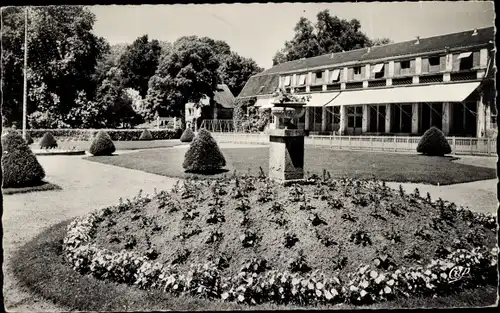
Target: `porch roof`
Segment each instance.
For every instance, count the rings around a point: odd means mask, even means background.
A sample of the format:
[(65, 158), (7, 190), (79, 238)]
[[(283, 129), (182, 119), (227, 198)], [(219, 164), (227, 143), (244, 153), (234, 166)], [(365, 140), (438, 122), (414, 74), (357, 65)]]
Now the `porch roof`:
[(348, 91), (342, 91), (339, 96), (325, 106), (334, 106), (364, 104), (378, 104), (401, 103), (442, 102), (462, 102), (479, 86), (480, 82), (469, 82), (467, 83), (452, 83), (437, 85), (402, 87), (398, 87), (379, 89), (366, 90)]
[(323, 93), (316, 93), (310, 94), (310, 98), (305, 107), (322, 107), (329, 104), (330, 103), (332, 103), (335, 98), (341, 93), (339, 92), (327, 92)]

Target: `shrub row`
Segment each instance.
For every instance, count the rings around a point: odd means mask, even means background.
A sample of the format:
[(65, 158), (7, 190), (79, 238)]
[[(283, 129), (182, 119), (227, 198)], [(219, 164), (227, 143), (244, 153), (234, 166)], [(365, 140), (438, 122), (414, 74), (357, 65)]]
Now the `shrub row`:
[[(106, 216), (115, 212), (122, 212), (133, 208), (144, 199), (137, 198), (127, 203), (122, 202), (117, 206), (105, 208), (74, 220), (68, 227), (68, 232), (63, 242), (64, 256), (76, 271), (112, 281), (134, 285), (144, 289), (155, 288), (174, 294), (186, 294), (206, 298), (252, 304), (268, 302), (305, 304), (328, 303), (370, 303), (393, 299), (399, 297), (444, 295), (457, 290), (496, 281), (497, 247), (490, 250), (484, 247), (475, 248), (471, 250), (455, 250), (445, 257), (433, 260), (429, 265), (383, 271), (378, 270), (367, 265), (360, 265), (357, 271), (350, 273), (348, 281), (342, 281), (337, 277), (328, 277), (317, 271), (309, 274), (281, 273), (273, 270), (265, 272), (254, 271), (250, 268), (242, 267), (239, 274), (232, 277), (222, 277), (220, 268), (215, 263), (194, 264), (187, 273), (179, 273), (169, 265), (157, 263), (144, 256), (124, 250), (116, 252), (100, 248), (90, 242), (97, 226)], [(452, 277), (453, 269), (468, 270), (467, 276), (459, 277)], [(473, 213), (478, 222), (490, 219), (479, 213)]]
[[(41, 138), (46, 132), (50, 132), (57, 138), (65, 137), (74, 138), (81, 140), (92, 140), (100, 129), (31, 129), (27, 131), (33, 138)], [(113, 141), (126, 141), (139, 140), (144, 129), (101, 129), (108, 133)], [(179, 139), (183, 131), (179, 129), (161, 129), (159, 130), (149, 130), (153, 139), (159, 140), (174, 139)]]

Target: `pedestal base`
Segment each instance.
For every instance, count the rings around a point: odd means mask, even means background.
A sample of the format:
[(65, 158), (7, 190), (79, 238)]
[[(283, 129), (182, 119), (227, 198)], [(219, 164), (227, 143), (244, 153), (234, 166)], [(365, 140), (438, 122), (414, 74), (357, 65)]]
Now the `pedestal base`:
[(304, 177), (304, 131), (299, 129), (276, 129), (270, 131), (269, 158), (269, 178), (276, 181), (287, 184), (291, 182), (298, 182), (303, 181)]

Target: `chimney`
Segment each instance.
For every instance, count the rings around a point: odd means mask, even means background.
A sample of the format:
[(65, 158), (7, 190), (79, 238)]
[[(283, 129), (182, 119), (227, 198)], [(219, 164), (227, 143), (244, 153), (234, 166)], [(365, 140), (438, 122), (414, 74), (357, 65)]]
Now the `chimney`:
[(371, 47), (368, 47), (367, 50), (368, 53), (370, 53), (371, 49)]
[(477, 29), (476, 27), (473, 31), (472, 36), (476, 36), (478, 34)]
[(419, 38), (421, 37), (417, 36), (416, 37), (416, 42), (415, 43), (416, 45), (420, 43)]
[(331, 53), (331, 58), (335, 57), (334, 56), (334, 53)]

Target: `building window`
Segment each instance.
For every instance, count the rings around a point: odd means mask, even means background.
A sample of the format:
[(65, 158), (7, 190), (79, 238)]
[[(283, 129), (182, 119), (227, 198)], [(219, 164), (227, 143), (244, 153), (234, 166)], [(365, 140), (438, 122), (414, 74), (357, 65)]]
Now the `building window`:
[(361, 75), (361, 68), (362, 67), (358, 66), (353, 68), (354, 74), (355, 75)]
[(431, 66), (440, 66), (440, 57), (438, 56), (434, 57), (431, 57), (428, 59), (430, 67)]
[(401, 69), (410, 69), (410, 61), (408, 60), (404, 61), (401, 61)]
[(316, 74), (316, 79), (322, 79), (323, 75), (323, 72), (318, 72), (314, 73)]
[(380, 64), (376, 64), (373, 68), (374, 78), (383, 78), (384, 76), (384, 64), (382, 63)]
[(350, 106), (352, 107), (347, 107), (347, 113), (348, 123), (347, 127), (352, 128), (361, 128), (362, 126), (362, 106)]
[(461, 53), (458, 57), (460, 63), (459, 70), (468, 70), (472, 69), (473, 65), (473, 59), (472, 54), (471, 52), (467, 52), (465, 53)]

